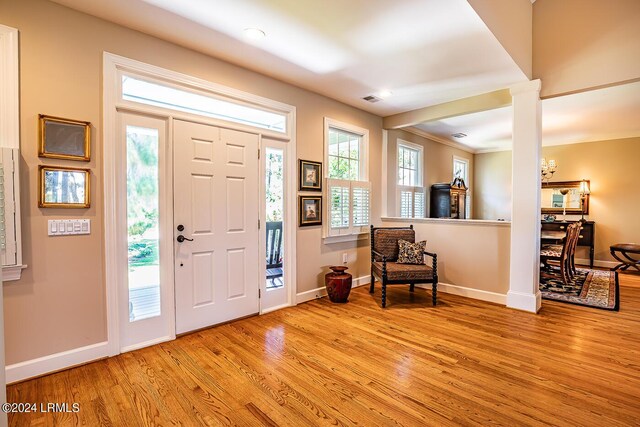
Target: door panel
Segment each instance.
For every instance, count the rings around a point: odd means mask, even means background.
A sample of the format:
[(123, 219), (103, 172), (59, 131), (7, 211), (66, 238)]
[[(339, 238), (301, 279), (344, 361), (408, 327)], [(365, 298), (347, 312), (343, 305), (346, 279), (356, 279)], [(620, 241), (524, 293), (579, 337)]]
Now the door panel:
[(127, 179), (117, 187), (117, 193), (123, 196), (118, 200), (120, 213), (126, 222), (122, 224), (125, 234), (121, 236), (118, 244), (121, 263), (126, 265), (119, 280), (120, 287), (118, 291), (120, 351), (128, 351), (174, 337), (174, 300), (172, 254), (173, 249), (172, 192), (171, 170), (165, 165), (170, 164), (171, 151), (166, 132), (167, 124), (165, 120), (135, 114), (119, 112), (120, 135), (119, 142), (124, 157), (119, 172)]
[(184, 231), (176, 233), (194, 241), (176, 242), (175, 272), (176, 286), (176, 333), (182, 333), (258, 312), (258, 240), (258, 161), (257, 156), (259, 139), (258, 135), (181, 121), (174, 121), (174, 215), (176, 228), (181, 223), (184, 227)]

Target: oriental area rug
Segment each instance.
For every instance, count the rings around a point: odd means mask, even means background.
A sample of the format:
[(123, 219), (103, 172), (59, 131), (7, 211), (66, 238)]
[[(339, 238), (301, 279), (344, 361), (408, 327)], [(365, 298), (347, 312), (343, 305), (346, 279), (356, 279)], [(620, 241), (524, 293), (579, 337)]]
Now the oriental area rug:
[(619, 287), (617, 274), (613, 271), (595, 270), (578, 268), (574, 278), (568, 284), (564, 284), (561, 278), (559, 270), (555, 269), (551, 271), (542, 271), (540, 277), (540, 289), (543, 299), (559, 301), (591, 307), (609, 310), (619, 310)]

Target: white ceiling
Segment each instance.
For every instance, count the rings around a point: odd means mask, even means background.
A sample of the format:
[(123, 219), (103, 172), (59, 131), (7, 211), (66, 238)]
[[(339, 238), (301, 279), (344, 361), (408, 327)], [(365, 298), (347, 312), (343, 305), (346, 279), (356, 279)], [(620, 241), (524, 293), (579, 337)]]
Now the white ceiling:
[[(466, 0), (247, 0), (52, 0), (58, 3), (202, 52), (319, 93), (382, 116), (393, 114), (505, 88), (513, 83), (526, 80), (525, 76), (471, 7)], [(257, 43), (247, 43), (242, 36), (244, 28), (260, 28), (268, 35)], [(392, 91), (393, 95), (373, 105), (360, 99), (385, 89)]]
[[(618, 139), (640, 136), (640, 82), (636, 82), (597, 90), (542, 100), (542, 121), (543, 129), (542, 144), (546, 146)], [(417, 125), (416, 128), (441, 140), (460, 143), (475, 152), (498, 151), (511, 149), (512, 128), (511, 117), (511, 106)], [(460, 132), (465, 133), (467, 137), (457, 139), (450, 135)]]

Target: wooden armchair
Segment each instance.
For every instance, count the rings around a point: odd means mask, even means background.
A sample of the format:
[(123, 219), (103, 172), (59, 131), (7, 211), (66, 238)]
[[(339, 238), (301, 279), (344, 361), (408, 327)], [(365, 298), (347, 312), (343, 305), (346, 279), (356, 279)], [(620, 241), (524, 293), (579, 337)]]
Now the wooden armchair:
[(408, 227), (375, 227), (371, 225), (371, 276), (370, 293), (374, 293), (374, 285), (376, 276), (380, 281), (382, 286), (382, 308), (386, 307), (386, 286), (396, 284), (410, 284), (410, 292), (414, 292), (415, 283), (432, 283), (432, 304), (436, 306), (438, 277), (437, 272), (437, 254), (425, 251), (424, 254), (430, 256), (432, 260), (431, 266), (415, 264), (397, 264), (399, 249), (398, 240), (405, 240), (415, 244), (415, 232), (412, 224)]

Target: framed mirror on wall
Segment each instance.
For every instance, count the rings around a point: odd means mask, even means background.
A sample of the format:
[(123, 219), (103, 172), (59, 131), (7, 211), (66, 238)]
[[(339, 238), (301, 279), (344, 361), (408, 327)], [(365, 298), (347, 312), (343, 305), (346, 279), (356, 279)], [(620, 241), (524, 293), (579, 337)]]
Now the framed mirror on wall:
[(39, 157), (71, 160), (86, 161), (90, 161), (90, 131), (91, 123), (87, 122), (67, 119), (39, 114), (39, 136), (38, 153)]
[(584, 190), (581, 186), (581, 182), (586, 182), (586, 188), (590, 188), (590, 180), (582, 181), (570, 181), (548, 182), (543, 182), (541, 189), (541, 208), (543, 214), (560, 214), (566, 209), (566, 214), (575, 214), (579, 215), (583, 213), (586, 215), (589, 213), (589, 192)]
[(38, 206), (42, 208), (90, 208), (90, 170), (78, 168), (46, 166), (39, 166), (39, 183)]

